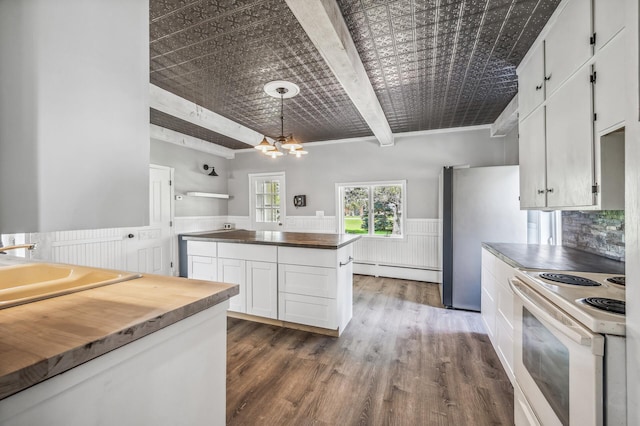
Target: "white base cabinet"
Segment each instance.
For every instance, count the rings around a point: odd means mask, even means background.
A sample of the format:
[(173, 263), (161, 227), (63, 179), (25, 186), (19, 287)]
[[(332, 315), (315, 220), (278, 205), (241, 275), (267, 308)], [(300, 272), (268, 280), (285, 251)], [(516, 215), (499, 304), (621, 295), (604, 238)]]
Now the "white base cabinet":
[(352, 317), (352, 301), (353, 247), (349, 245), (336, 250), (280, 247), (278, 252), (279, 258), (279, 320), (336, 330), (340, 335)]
[(188, 278), (212, 281), (217, 281), (217, 258), (216, 260), (217, 247), (215, 243), (209, 244), (198, 241), (187, 241)]
[(246, 261), (246, 275), (247, 279), (246, 284), (246, 313), (253, 315), (274, 319), (278, 319), (278, 266), (276, 263), (268, 262)]
[(514, 310), (514, 295), (507, 280), (514, 275), (514, 269), (510, 266), (487, 250), (482, 248), (482, 276), (481, 316), (492, 344), (511, 382), (515, 387), (514, 368)]
[(188, 277), (237, 284), (240, 293), (230, 299), (229, 311), (325, 329), (341, 334), (353, 316), (353, 248), (351, 244), (338, 249), (321, 249), (204, 241), (187, 241)]

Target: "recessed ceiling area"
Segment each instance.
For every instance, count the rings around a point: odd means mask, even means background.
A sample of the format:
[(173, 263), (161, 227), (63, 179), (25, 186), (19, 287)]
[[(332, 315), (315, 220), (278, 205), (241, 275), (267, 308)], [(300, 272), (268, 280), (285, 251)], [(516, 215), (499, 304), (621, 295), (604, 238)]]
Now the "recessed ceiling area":
[[(300, 95), (285, 101), (285, 133), (294, 133), (302, 143), (326, 140), (371, 136), (373, 132), (284, 0), (150, 0), (150, 79), (152, 84), (267, 136), (279, 135), (279, 101), (264, 93), (264, 84), (273, 80), (289, 80), (300, 86)], [(561, 0), (337, 0), (338, 5), (372, 87), (393, 133), (468, 126), (492, 123), (517, 92), (516, 68)], [(228, 138), (152, 109), (151, 123), (233, 149), (247, 148), (247, 143), (235, 143)]]

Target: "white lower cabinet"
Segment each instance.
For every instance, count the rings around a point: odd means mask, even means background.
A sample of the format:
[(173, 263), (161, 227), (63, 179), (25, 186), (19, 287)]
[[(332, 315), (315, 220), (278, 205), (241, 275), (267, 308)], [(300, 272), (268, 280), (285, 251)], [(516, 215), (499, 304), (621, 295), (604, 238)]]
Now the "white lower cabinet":
[(281, 292), (279, 294), (280, 314), (279, 319), (290, 322), (331, 329), (338, 329), (337, 317), (336, 300), (319, 297)]
[(337, 330), (340, 335), (352, 317), (352, 277), (353, 273), (352, 264), (352, 246), (348, 245), (337, 250), (333, 250), (279, 247), (279, 261), (288, 263), (279, 263), (279, 319), (284, 321)]
[(220, 258), (218, 261), (218, 280), (225, 283), (236, 284), (239, 286), (239, 294), (229, 299), (230, 300), (229, 310), (237, 312), (246, 313), (246, 260), (234, 259)]
[(188, 278), (212, 281), (217, 280), (217, 246), (216, 242), (187, 241)]
[(277, 263), (252, 261), (246, 261), (246, 312), (249, 314), (274, 319), (278, 319), (278, 268)]
[(482, 248), (482, 286), (481, 315), (491, 342), (511, 382), (515, 387), (514, 368), (514, 329), (513, 325), (514, 311), (514, 295), (507, 280), (514, 274), (514, 269), (510, 266), (487, 250)]
[(229, 311), (298, 324), (328, 329), (341, 334), (353, 316), (353, 249), (351, 244), (338, 249), (320, 249), (251, 244), (199, 241), (187, 241), (187, 255), (189, 264), (188, 273), (189, 278), (219, 281), (239, 285), (239, 294), (230, 299)]

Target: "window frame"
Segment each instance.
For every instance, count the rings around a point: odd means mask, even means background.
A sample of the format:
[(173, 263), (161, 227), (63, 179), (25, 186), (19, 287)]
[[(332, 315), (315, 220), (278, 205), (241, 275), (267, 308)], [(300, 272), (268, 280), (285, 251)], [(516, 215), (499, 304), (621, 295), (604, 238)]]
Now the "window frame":
[(374, 188), (378, 186), (401, 186), (401, 192), (402, 212), (400, 222), (401, 231), (400, 235), (385, 235), (375, 234), (375, 226), (370, 226), (367, 234), (349, 234), (352, 235), (360, 235), (364, 238), (372, 238), (401, 240), (406, 239), (407, 234), (406, 229), (407, 190), (407, 180), (390, 180), (386, 181), (370, 181), (335, 183), (337, 231), (341, 234), (345, 234), (344, 199), (344, 189), (355, 187), (367, 187), (369, 190), (369, 223), (374, 225), (373, 210), (373, 206)]
[[(286, 178), (285, 171), (279, 172), (248, 173), (249, 197), (249, 204), (251, 228), (254, 230), (275, 230), (279, 231), (283, 230), (283, 226), (286, 216), (286, 187), (285, 189)], [(256, 211), (256, 193), (254, 184), (256, 179), (268, 178), (269, 177), (277, 177), (280, 181), (280, 189), (279, 193), (280, 197), (280, 222), (257, 222)]]

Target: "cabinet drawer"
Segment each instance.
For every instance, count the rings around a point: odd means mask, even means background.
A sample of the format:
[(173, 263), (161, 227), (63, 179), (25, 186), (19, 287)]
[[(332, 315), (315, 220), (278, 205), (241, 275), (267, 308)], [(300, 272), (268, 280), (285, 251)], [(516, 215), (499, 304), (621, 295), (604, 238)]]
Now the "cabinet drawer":
[(278, 248), (275, 246), (252, 244), (218, 243), (218, 258), (239, 259), (251, 261), (271, 262), (273, 263), (277, 262)]
[(203, 256), (188, 256), (188, 278), (212, 281), (217, 280), (217, 261), (215, 258)]
[(330, 298), (336, 298), (337, 294), (337, 278), (335, 269), (318, 267), (281, 264), (279, 266), (279, 291), (289, 293)]
[(187, 241), (187, 255), (194, 255), (214, 257), (218, 256), (217, 255), (217, 243), (213, 242), (203, 241)]
[(325, 267), (330, 268), (337, 268), (337, 250), (284, 247), (278, 247), (278, 261), (282, 264), (301, 265)]
[(319, 297), (301, 295), (281, 292), (279, 295), (279, 320), (325, 328), (330, 329), (338, 329), (336, 300)]

